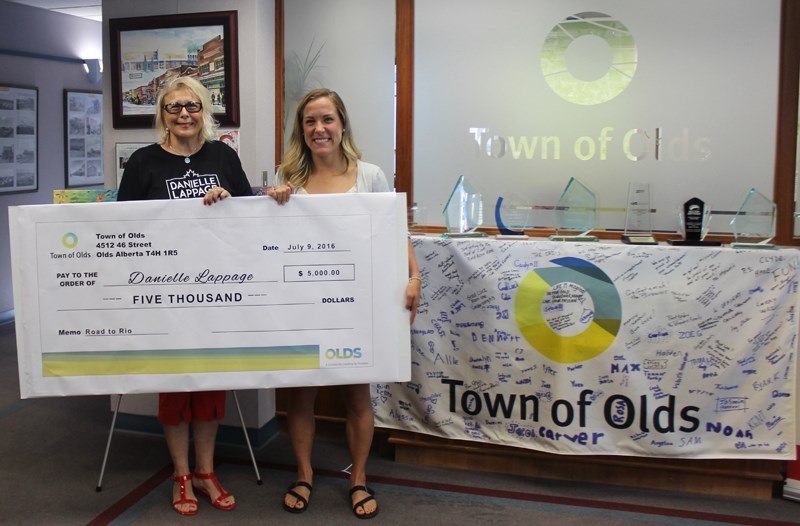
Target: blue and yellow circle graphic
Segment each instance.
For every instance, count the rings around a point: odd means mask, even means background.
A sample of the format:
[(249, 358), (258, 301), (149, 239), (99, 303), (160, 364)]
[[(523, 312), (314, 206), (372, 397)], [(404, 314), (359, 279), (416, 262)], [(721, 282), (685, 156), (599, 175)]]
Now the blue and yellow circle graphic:
[(620, 328), (622, 311), (620, 296), (613, 282), (600, 268), (589, 262), (573, 257), (565, 257), (552, 260), (557, 266), (536, 269), (525, 276), (520, 284), (515, 301), (515, 318), (522, 335), (531, 346), (545, 356), (558, 363), (577, 363), (599, 356), (613, 343)]
[(624, 24), (605, 13), (577, 13), (568, 17), (553, 27), (545, 40), (540, 55), (542, 72), (547, 83), (554, 92), (567, 101), (581, 105), (598, 105), (615, 98), (629, 86), (636, 72), (638, 53), (634, 37)]
[(77, 235), (71, 232), (67, 232), (69, 233), (64, 234), (62, 238), (62, 243), (65, 248), (71, 249), (76, 247), (78, 243), (78, 239)]

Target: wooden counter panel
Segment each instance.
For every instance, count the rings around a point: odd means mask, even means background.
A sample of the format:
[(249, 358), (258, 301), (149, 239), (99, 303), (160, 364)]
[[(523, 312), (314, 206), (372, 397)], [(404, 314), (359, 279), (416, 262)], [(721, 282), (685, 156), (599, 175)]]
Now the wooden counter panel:
[(775, 460), (697, 459), (667, 459), (663, 458), (590, 455), (560, 455), (518, 448), (466, 441), (458, 441), (403, 431), (390, 430), (388, 441), (394, 448), (397, 462), (463, 470), (503, 473), (540, 478), (576, 481), (724, 496), (770, 500), (783, 482), (784, 462)]

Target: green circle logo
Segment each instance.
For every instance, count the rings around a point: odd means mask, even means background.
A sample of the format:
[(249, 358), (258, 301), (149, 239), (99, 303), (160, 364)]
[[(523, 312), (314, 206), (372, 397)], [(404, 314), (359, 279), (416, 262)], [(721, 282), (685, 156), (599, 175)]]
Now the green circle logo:
[(71, 249), (76, 247), (78, 243), (78, 236), (71, 232), (67, 232), (62, 238), (62, 243), (64, 247)]
[(606, 14), (593, 12), (576, 14), (568, 17), (552, 28), (545, 40), (541, 53), (541, 67), (545, 80), (553, 91), (567, 101), (582, 105), (595, 105), (604, 103), (616, 97), (626, 89), (633, 79), (637, 65), (637, 52), (635, 40), (625, 25)]
[(515, 301), (515, 320), (523, 336), (532, 347), (555, 362), (564, 363), (578, 363), (598, 356), (612, 344), (619, 330), (622, 310), (620, 296), (613, 282), (601, 269), (589, 262), (574, 257), (567, 257), (551, 260), (558, 266), (533, 270), (522, 279)]

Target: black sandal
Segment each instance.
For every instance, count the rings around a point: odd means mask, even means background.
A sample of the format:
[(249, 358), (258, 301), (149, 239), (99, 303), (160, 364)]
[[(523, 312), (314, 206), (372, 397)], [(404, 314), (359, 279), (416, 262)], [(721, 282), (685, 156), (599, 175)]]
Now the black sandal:
[[(309, 505), (308, 499), (293, 490), (298, 487), (303, 487), (309, 490), (309, 497), (312, 490), (311, 484), (303, 481), (297, 481), (289, 486), (286, 493), (287, 494), (295, 498), (297, 501), (294, 506), (287, 506), (285, 499), (285, 495), (282, 504), (284, 510), (291, 513), (302, 513), (306, 511)], [(298, 501), (304, 506), (300, 508), (295, 507)]]
[[(360, 519), (371, 519), (378, 515), (379, 509), (377, 506), (372, 513), (367, 513), (363, 506), (365, 503), (376, 500), (374, 496), (375, 495), (374, 491), (362, 485), (351, 487), (349, 494), (352, 502), (352, 497), (355, 492), (360, 491), (366, 492), (369, 496), (352, 505), (353, 514)], [(364, 513), (359, 514), (356, 510), (360, 507)]]

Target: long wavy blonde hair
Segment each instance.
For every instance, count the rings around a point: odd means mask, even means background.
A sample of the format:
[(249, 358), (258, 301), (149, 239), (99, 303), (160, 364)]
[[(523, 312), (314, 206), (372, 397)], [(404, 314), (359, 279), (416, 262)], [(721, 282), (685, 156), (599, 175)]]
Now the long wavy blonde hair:
[(188, 92), (202, 104), (202, 126), (200, 132), (201, 138), (206, 142), (213, 140), (219, 124), (213, 116), (213, 107), (209, 92), (198, 80), (187, 76), (179, 76), (168, 81), (160, 88), (156, 103), (155, 128), (160, 144), (166, 144), (169, 138), (169, 131), (164, 120), (164, 100), (167, 95), (179, 90), (184, 90)]
[(341, 147), (349, 168), (350, 162), (354, 163), (361, 158), (361, 152), (354, 140), (347, 111), (341, 98), (336, 92), (326, 88), (317, 88), (307, 93), (299, 102), (295, 113), (293, 126), (287, 150), (282, 163), (278, 168), (281, 179), (290, 183), (297, 188), (305, 186), (314, 169), (312, 154), (304, 139), (303, 122), (303, 114), (306, 106), (311, 102), (320, 98), (327, 97), (333, 104), (342, 122), (343, 131)]

